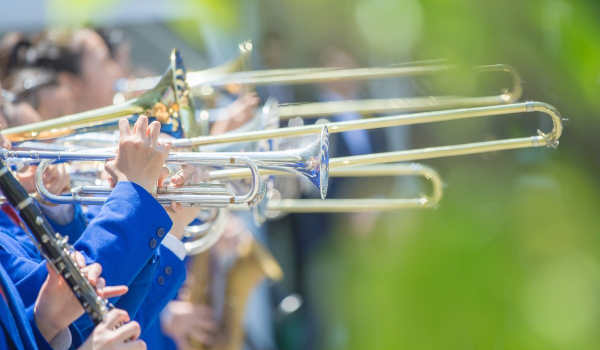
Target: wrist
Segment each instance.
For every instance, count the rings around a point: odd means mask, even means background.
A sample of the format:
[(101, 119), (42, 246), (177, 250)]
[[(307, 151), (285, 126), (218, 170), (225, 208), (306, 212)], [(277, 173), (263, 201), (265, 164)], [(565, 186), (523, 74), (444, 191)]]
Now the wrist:
[(136, 179), (132, 178), (128, 178), (127, 176), (123, 175), (117, 177), (117, 182), (123, 182), (121, 181), (134, 183), (137, 185), (145, 189), (148, 193), (153, 194), (155, 183), (149, 183), (146, 181)]
[(39, 316), (34, 309), (35, 320), (36, 326), (37, 324), (38, 329), (46, 341), (49, 343), (59, 334), (62, 329), (67, 327), (63, 327), (59, 329), (55, 327), (50, 323), (45, 321)]
[(177, 223), (174, 220), (171, 230), (168, 232), (176, 238), (180, 240), (182, 239), (185, 231), (185, 226), (182, 225)]

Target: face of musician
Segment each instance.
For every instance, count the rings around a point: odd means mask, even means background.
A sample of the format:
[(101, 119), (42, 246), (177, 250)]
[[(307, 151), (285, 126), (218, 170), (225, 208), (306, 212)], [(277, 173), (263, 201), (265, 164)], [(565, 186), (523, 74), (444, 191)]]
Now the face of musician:
[(20, 103), (13, 106), (13, 115), (10, 119), (10, 126), (13, 127), (35, 123), (41, 121), (42, 119), (37, 111), (30, 105), (26, 103)]
[(71, 91), (66, 84), (59, 84), (58, 85), (45, 87), (40, 88), (38, 92), (38, 106), (37, 110), (42, 120), (47, 120), (75, 113), (76, 104), (75, 99)]
[(99, 34), (89, 29), (83, 29), (78, 31), (74, 34), (72, 46), (82, 54), (79, 74), (63, 73), (66, 78), (64, 82), (68, 84), (75, 101), (75, 112), (81, 112), (106, 106), (112, 104), (114, 83), (122, 74), (120, 68), (110, 56), (108, 48), (106, 44)]

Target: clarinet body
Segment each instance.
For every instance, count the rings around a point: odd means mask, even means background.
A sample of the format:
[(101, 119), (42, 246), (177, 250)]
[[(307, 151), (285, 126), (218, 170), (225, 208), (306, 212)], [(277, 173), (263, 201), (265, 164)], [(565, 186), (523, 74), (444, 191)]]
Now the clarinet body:
[(68, 241), (68, 237), (63, 237), (55, 232), (32, 198), (8, 169), (2, 161), (0, 161), (0, 189), (9, 202), (18, 212), (23, 222), (27, 227), (23, 227), (24, 231), (29, 232), (42, 254), (58, 273), (61, 274), (95, 325), (99, 324), (113, 306), (105, 299), (101, 298), (82, 272), (70, 253), (74, 252)]

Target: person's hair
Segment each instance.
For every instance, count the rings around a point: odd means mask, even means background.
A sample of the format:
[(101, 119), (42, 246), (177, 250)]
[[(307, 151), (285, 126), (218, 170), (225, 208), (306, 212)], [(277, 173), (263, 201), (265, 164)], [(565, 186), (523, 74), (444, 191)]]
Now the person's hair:
[(3, 84), (7, 90), (12, 94), (12, 103), (17, 104), (23, 102), (27, 103), (37, 110), (39, 107), (39, 92), (41, 88), (58, 85), (57, 74), (54, 70), (43, 68), (24, 68), (5, 78)]
[(125, 36), (122, 30), (110, 27), (106, 27), (104, 28), (96, 29), (96, 31), (100, 36), (108, 47), (110, 55), (114, 60), (119, 46), (125, 42)]
[(6, 35), (0, 44), (0, 68), (2, 81), (7, 77), (15, 74), (20, 70), (27, 68), (40, 68), (50, 70), (56, 72), (68, 72), (79, 75), (81, 68), (82, 54), (81, 49), (75, 50), (71, 44), (74, 32), (71, 30), (52, 30), (39, 33), (30, 38), (20, 33), (10, 33)]

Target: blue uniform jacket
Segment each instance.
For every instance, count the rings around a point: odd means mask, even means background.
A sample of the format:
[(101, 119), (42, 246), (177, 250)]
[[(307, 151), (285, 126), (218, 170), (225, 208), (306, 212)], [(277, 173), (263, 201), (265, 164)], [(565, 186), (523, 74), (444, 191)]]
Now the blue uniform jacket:
[(0, 289), (3, 293), (4, 298), (0, 297), (0, 349), (34, 350), (37, 349), (51, 350), (50, 346), (42, 337), (35, 323), (33, 313), (33, 308), (26, 310), (20, 297), (14, 285), (4, 270), (0, 265)]
[[(124, 309), (143, 326), (151, 323), (157, 318), (160, 311), (158, 307), (166, 305), (172, 294), (185, 278), (185, 271), (179, 259), (172, 252), (156, 253), (160, 243), (172, 225), (166, 212), (148, 192), (136, 184), (128, 182), (119, 182), (98, 215), (75, 243), (75, 248), (85, 256), (89, 263), (98, 261), (103, 267), (103, 276), (109, 285), (127, 285), (131, 288), (126, 295), (112, 301), (116, 307)], [(0, 234), (0, 262), (16, 285), (26, 307), (34, 304), (39, 290), (47, 275), (43, 261), (31, 242), (26, 240), (22, 231), (15, 229), (13, 225), (4, 225), (9, 227), (11, 237)], [(92, 322), (85, 315), (75, 323), (84, 340), (92, 329)], [(68, 224), (61, 229), (57, 227), (63, 234), (78, 234), (67, 229)], [(74, 344), (77, 345), (80, 338), (74, 333)], [(161, 287), (155, 289), (154, 282)], [(168, 276), (164, 271), (172, 273)]]

